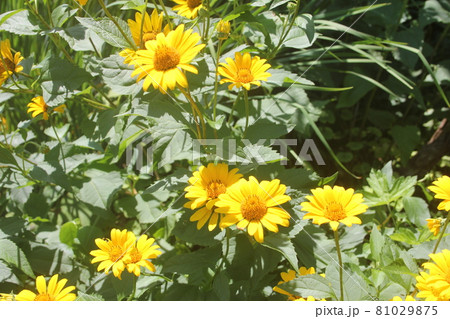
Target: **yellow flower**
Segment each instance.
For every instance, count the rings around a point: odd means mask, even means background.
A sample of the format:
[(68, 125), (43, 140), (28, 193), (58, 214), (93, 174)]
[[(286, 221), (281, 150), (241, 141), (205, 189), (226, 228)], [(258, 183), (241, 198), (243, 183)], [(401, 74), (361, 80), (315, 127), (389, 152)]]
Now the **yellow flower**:
[(6, 134), (9, 130), (9, 127), (7, 119), (3, 116), (0, 116), (0, 132), (5, 132)]
[(0, 42), (0, 50), (1, 54), (0, 65), (0, 87), (12, 74), (23, 71), (23, 66), (19, 65), (18, 66), (19, 62), (23, 60), (23, 58), (19, 52), (16, 52), (13, 56), (11, 49), (9, 38)]
[(403, 300), (401, 297), (397, 296), (393, 297), (390, 301), (416, 301), (416, 299), (410, 295), (407, 295), (405, 299)]
[(432, 232), (435, 237), (438, 233), (439, 233), (442, 222), (442, 219), (440, 218), (436, 219), (426, 219), (427, 223), (427, 227), (429, 228), (430, 232)]
[[(298, 273), (291, 269), (286, 272), (282, 272), (280, 275), (282, 279), (273, 289), (273, 291), (289, 296), (288, 300), (297, 301), (306, 301), (305, 300), (305, 299), (299, 296), (294, 295), (278, 287), (278, 285), (288, 282), (293, 280), (299, 276), (303, 276), (311, 274), (315, 274), (315, 270), (314, 267), (310, 267), (309, 269), (305, 267), (300, 267), (298, 271)], [(314, 297), (310, 296), (306, 299), (307, 302), (308, 301), (315, 301)], [(325, 274), (321, 274), (322, 277), (325, 277)]]
[(220, 20), (217, 25), (218, 37), (220, 40), (224, 40), (227, 39), (230, 33), (231, 28), (230, 23), (229, 21)]
[(198, 11), (202, 8), (203, 8), (201, 0), (171, 0), (179, 5), (174, 6), (172, 10), (177, 11), (178, 14), (187, 18), (190, 19), (197, 17), (198, 13)]
[(149, 238), (144, 233), (139, 239), (134, 247), (129, 250), (123, 259), (127, 269), (129, 273), (134, 273), (135, 276), (140, 276), (140, 266), (144, 267), (154, 272), (156, 271), (155, 266), (147, 259), (153, 259), (159, 256), (162, 252), (156, 249), (161, 247), (153, 244), (156, 239)]
[(225, 59), (228, 64), (224, 63), (218, 63), (221, 65), (218, 69), (218, 73), (224, 78), (220, 81), (220, 84), (225, 83), (232, 83), (227, 87), (231, 90), (235, 86), (238, 88), (243, 87), (247, 90), (250, 90), (251, 84), (259, 86), (261, 85), (260, 81), (265, 81), (272, 75), (266, 71), (272, 66), (266, 63), (266, 59), (261, 59), (258, 55), (252, 58), (250, 54), (245, 52), (243, 56), (240, 52), (235, 52), (235, 60), (228, 58)]
[(350, 227), (354, 224), (361, 224), (361, 220), (356, 215), (363, 213), (368, 209), (367, 205), (361, 204), (363, 201), (363, 196), (360, 194), (354, 194), (354, 190), (350, 188), (346, 190), (342, 187), (335, 185), (332, 189), (329, 185), (325, 185), (324, 188), (318, 188), (311, 190), (313, 196), (306, 196), (306, 198), (309, 202), (301, 202), (302, 210), (308, 212), (302, 219), (313, 219), (313, 223), (320, 225), (324, 223), (330, 223), (331, 228), (336, 231), (340, 222)]
[(0, 293), (0, 301), (11, 301), (13, 300), (13, 296), (10, 294)]
[(218, 207), (217, 212), (225, 214), (221, 219), (220, 227), (223, 228), (236, 224), (239, 229), (247, 228), (249, 236), (254, 236), (255, 240), (261, 244), (264, 240), (264, 227), (273, 232), (278, 232), (278, 224), (285, 227), (289, 226), (289, 221), (290, 215), (283, 209), (277, 206), (291, 200), (289, 196), (285, 195), (286, 187), (277, 179), (270, 181), (262, 181), (260, 184), (255, 177), (250, 176), (248, 180), (242, 179), (230, 187), (225, 194), (219, 195), (219, 200), (214, 204)]
[[(128, 24), (134, 41), (137, 46), (141, 48), (145, 48), (144, 44), (148, 41), (156, 40), (156, 35), (162, 32), (163, 17), (163, 13), (159, 14), (156, 9), (154, 9), (150, 18), (146, 11), (145, 13), (143, 26), (142, 23), (142, 15), (140, 12), (136, 12), (135, 16), (135, 20), (128, 19)], [(142, 26), (142, 43), (141, 42), (141, 24)], [(169, 31), (167, 28), (165, 34)]]
[(190, 221), (198, 221), (197, 225), (197, 229), (201, 229), (209, 219), (208, 229), (211, 231), (215, 229), (219, 221), (220, 216), (215, 209), (215, 204), (218, 200), (219, 195), (224, 194), (228, 188), (237, 182), (242, 176), (241, 174), (237, 174), (238, 169), (235, 168), (230, 171), (228, 169), (228, 165), (223, 163), (216, 164), (209, 163), (207, 167), (201, 166), (198, 170), (194, 172), (192, 177), (188, 181), (190, 185), (185, 188), (186, 193), (185, 197), (190, 200), (183, 206), (193, 210), (199, 208), (190, 218)]
[(437, 181), (434, 181), (432, 186), (429, 186), (428, 189), (429, 189), (435, 193), (436, 193), (435, 198), (438, 199), (442, 199), (443, 201), (439, 204), (438, 209), (441, 210), (450, 211), (450, 177), (448, 176), (443, 176), (439, 178), (438, 177)]
[(88, 0), (75, 0), (81, 5), (85, 5), (86, 4)]
[(144, 78), (143, 87), (145, 92), (151, 84), (155, 89), (158, 88), (164, 95), (168, 89), (174, 89), (177, 84), (185, 88), (189, 85), (188, 84), (186, 77), (182, 70), (197, 74), (198, 72), (197, 68), (189, 64), (193, 60), (200, 50), (204, 48), (204, 44), (196, 45), (201, 38), (198, 33), (192, 33), (192, 30), (184, 31), (184, 25), (180, 25), (174, 30), (169, 32), (167, 36), (162, 33), (157, 34), (156, 41), (147, 41), (145, 44), (146, 50), (138, 50), (131, 63), (135, 68), (132, 76), (138, 75), (137, 82)]
[[(33, 98), (31, 102), (27, 105), (28, 109), (27, 113), (33, 112), (32, 113), (32, 117), (36, 117), (38, 115), (42, 113), (43, 114), (43, 118), (44, 120), (48, 120), (49, 114), (48, 110), (48, 106), (45, 102), (42, 96), (38, 96), (38, 97)], [(53, 111), (60, 112), (58, 113), (63, 113), (66, 106), (66, 105), (63, 104), (53, 109)]]
[(295, 299), (292, 301), (326, 301), (325, 299), (317, 300), (312, 296), (308, 296), (306, 299), (301, 297)]
[(64, 288), (68, 280), (66, 279), (62, 279), (58, 282), (58, 274), (52, 276), (47, 286), (45, 278), (42, 276), (38, 276), (36, 279), (36, 286), (38, 294), (26, 289), (21, 291), (20, 293), (15, 296), (15, 300), (20, 301), (72, 301), (76, 299), (76, 294), (71, 292), (76, 289), (75, 286), (69, 286)]
[(125, 255), (134, 247), (136, 239), (135, 235), (131, 232), (126, 230), (111, 229), (111, 239), (102, 239), (98, 238), (94, 241), (100, 249), (91, 251), (90, 254), (95, 257), (91, 262), (92, 263), (100, 262), (97, 269), (99, 271), (104, 269), (106, 274), (108, 274), (112, 267), (113, 275), (121, 280), (121, 274), (126, 266), (124, 260)]
[(425, 298), (426, 301), (450, 301), (450, 250), (444, 249), (442, 252), (429, 255), (433, 262), (427, 262), (423, 264), (423, 267), (428, 270), (428, 273), (422, 272), (416, 278), (417, 282), (416, 287), (420, 290), (416, 297)]

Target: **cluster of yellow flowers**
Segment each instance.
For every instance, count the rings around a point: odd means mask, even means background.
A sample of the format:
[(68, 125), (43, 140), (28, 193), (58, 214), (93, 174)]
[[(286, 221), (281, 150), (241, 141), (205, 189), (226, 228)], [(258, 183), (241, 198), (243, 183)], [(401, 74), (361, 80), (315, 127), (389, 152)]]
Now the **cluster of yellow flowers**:
[[(135, 14), (135, 20), (128, 19), (128, 24), (135, 44), (138, 49), (127, 48), (120, 52), (121, 56), (125, 58), (124, 63), (133, 65), (135, 69), (131, 76), (137, 76), (138, 82), (144, 79), (143, 88), (146, 92), (151, 85), (162, 93), (166, 94), (168, 89), (172, 90), (177, 87), (188, 88), (188, 82), (184, 71), (197, 74), (198, 70), (191, 62), (206, 45), (198, 43), (202, 37), (191, 29), (185, 31), (185, 24), (180, 24), (173, 31), (168, 23), (163, 27), (164, 16), (155, 9), (150, 16), (145, 12), (143, 18), (140, 12)], [(231, 83), (228, 88), (241, 87), (249, 90), (251, 84), (260, 85), (260, 81), (265, 81), (270, 75), (267, 71), (270, 67), (266, 60), (256, 56), (252, 58), (249, 53), (235, 52), (235, 60), (227, 58), (225, 63), (221, 63), (218, 72), (223, 78), (220, 83)], [(180, 14), (190, 19), (196, 17), (202, 5), (202, 1), (187, 1), (177, 0), (178, 5), (173, 8)], [(218, 38), (222, 40), (227, 37), (230, 31), (230, 24), (226, 21), (222, 21), (217, 24)]]
[[(227, 164), (216, 164), (211, 163), (206, 166), (201, 166), (188, 181), (190, 185), (186, 189), (185, 197), (190, 200), (184, 207), (192, 209), (199, 209), (190, 217), (190, 221), (197, 221), (197, 228), (201, 229), (209, 219), (208, 229), (213, 231), (218, 223), (221, 229), (236, 224), (239, 229), (247, 229), (249, 235), (254, 237), (256, 241), (263, 242), (264, 238), (263, 227), (272, 232), (278, 232), (278, 225), (288, 227), (291, 216), (280, 205), (292, 200), (289, 196), (285, 195), (286, 187), (277, 179), (259, 182), (255, 177), (250, 176), (248, 180), (243, 179), (241, 174), (237, 174), (236, 168), (229, 171)], [(308, 202), (301, 203), (302, 209), (308, 212), (303, 219), (313, 219), (314, 224), (330, 223), (331, 229), (336, 230), (340, 222), (350, 227), (353, 224), (361, 224), (361, 220), (355, 216), (366, 211), (367, 206), (362, 203), (363, 199), (361, 194), (355, 194), (353, 189), (347, 189), (337, 186), (331, 187), (327, 185), (325, 187), (312, 190), (313, 196), (307, 196)]]
[(107, 275), (112, 268), (114, 276), (121, 279), (121, 274), (125, 269), (136, 276), (140, 276), (141, 271), (140, 268), (141, 266), (151, 271), (155, 272), (155, 266), (148, 260), (158, 257), (162, 252), (157, 248), (161, 248), (157, 245), (153, 245), (155, 241), (153, 238), (149, 238), (144, 234), (137, 240), (133, 232), (125, 230), (112, 229), (110, 234), (111, 238), (107, 239), (96, 238), (95, 243), (100, 249), (91, 251), (90, 254), (95, 257), (91, 262), (94, 263), (100, 262), (97, 269), (99, 271), (104, 270)]

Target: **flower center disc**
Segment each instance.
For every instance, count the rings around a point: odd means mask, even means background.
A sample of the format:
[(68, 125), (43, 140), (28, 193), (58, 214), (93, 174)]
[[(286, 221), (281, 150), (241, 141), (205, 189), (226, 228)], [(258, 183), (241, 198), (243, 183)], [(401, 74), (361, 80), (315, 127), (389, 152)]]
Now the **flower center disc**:
[(265, 215), (267, 211), (267, 207), (265, 203), (259, 196), (255, 195), (250, 195), (252, 196), (247, 197), (245, 201), (241, 204), (241, 209), (243, 217), (247, 220), (257, 220), (259, 221)]
[(0, 68), (3, 72), (2, 73), (5, 71), (4, 69), (6, 65), (6, 70), (10, 71), (14, 71), (15, 70), (15, 66), (14, 62), (9, 59), (5, 57), (1, 60), (0, 61)]
[(122, 258), (123, 252), (121, 248), (117, 246), (113, 246), (109, 253), (110, 257), (110, 260), (114, 262)]
[(35, 297), (34, 301), (53, 301), (53, 297), (52, 299), (49, 294), (39, 294)]
[(137, 249), (134, 248), (130, 253), (131, 259), (131, 263), (135, 263), (141, 260), (142, 258), (142, 256)]
[(247, 83), (252, 82), (254, 78), (249, 69), (245, 68), (241, 69), (239, 69), (237, 75), (238, 81), (242, 83)]
[(347, 216), (346, 215), (342, 206), (340, 203), (332, 202), (326, 206), (326, 208), (325, 217), (333, 221), (338, 221), (345, 218)]
[(220, 181), (213, 181), (206, 187), (208, 197), (211, 198), (216, 198), (221, 194), (225, 193), (226, 191), (226, 186)]
[(194, 9), (202, 4), (202, 1), (200, 0), (187, 0), (187, 5), (190, 9)]
[(164, 46), (160, 46), (156, 49), (154, 57), (154, 66), (155, 70), (160, 71), (166, 71), (175, 68), (178, 64), (180, 60), (180, 55), (176, 49), (171, 47)]

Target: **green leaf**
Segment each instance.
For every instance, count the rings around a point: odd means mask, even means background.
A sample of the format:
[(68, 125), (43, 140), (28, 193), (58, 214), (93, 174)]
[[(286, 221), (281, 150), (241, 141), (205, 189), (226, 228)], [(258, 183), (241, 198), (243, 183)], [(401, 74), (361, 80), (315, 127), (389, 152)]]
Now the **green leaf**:
[(73, 246), (75, 238), (77, 238), (78, 227), (77, 226), (73, 220), (62, 225), (60, 230), (59, 237), (61, 242), (71, 247)]
[[(362, 277), (361, 274), (344, 265), (343, 276), (344, 300), (372, 300), (371, 293), (370, 289), (367, 284)], [(336, 260), (327, 267), (325, 272), (326, 276), (331, 285), (335, 295), (339, 298), (340, 296), (340, 283), (339, 266)], [(358, 267), (358, 265), (354, 265)]]
[(225, 271), (221, 271), (215, 278), (213, 282), (213, 290), (221, 301), (229, 301), (230, 299), (230, 287), (229, 282), (230, 280)]
[(78, 291), (77, 293), (77, 297), (76, 301), (104, 301), (104, 300), (101, 296), (94, 294), (88, 294)]
[(101, 65), (101, 70), (103, 78), (105, 82), (115, 93), (123, 95), (134, 95), (138, 93), (141, 89), (142, 85), (136, 83), (136, 78), (131, 76), (131, 74), (134, 69), (134, 67), (124, 63), (124, 58), (118, 55), (112, 55), (102, 60)]
[(27, 275), (32, 278), (35, 278), (35, 276), (31, 267), (31, 266), (22, 250), (13, 242), (7, 239), (0, 239), (0, 259), (4, 260), (7, 263), (16, 267), (21, 270)]
[(78, 11), (77, 9), (71, 9), (69, 5), (67, 4), (63, 4), (61, 5), (60, 5), (54, 9), (52, 11), (51, 17), (54, 27), (62, 27), (64, 23)]
[(205, 269), (214, 267), (217, 262), (221, 256), (222, 249), (220, 244), (215, 246), (198, 250), (194, 252), (174, 256), (167, 260), (163, 265), (163, 273), (170, 273), (172, 272), (184, 274), (194, 274)]
[(190, 216), (195, 212), (187, 209), (182, 213), (181, 218), (177, 222), (172, 232), (172, 234), (185, 241), (193, 244), (205, 246), (212, 246), (219, 243), (214, 237), (220, 232), (219, 227), (215, 227), (217, 228), (211, 232), (207, 229), (207, 224), (203, 227), (201, 229), (197, 229), (197, 222), (193, 222), (189, 220)]
[(380, 262), (380, 255), (383, 247), (385, 243), (384, 237), (381, 234), (376, 226), (373, 226), (370, 238), (370, 242), (371, 254), (375, 261)]
[(398, 231), (389, 236), (391, 239), (397, 241), (406, 243), (412, 245), (416, 245), (421, 243), (416, 239), (416, 238), (415, 234), (409, 229), (405, 228), (400, 228)]
[(122, 188), (123, 181), (119, 172), (115, 171), (107, 173), (94, 169), (93, 169), (86, 172), (86, 176), (90, 177), (90, 181), (83, 183), (83, 184), (80, 190), (79, 195), (80, 200), (93, 206), (98, 207), (104, 209), (108, 209), (110, 205), (114, 195)]
[(430, 214), (427, 202), (425, 202), (422, 198), (416, 197), (403, 197), (403, 203), (406, 214), (409, 220), (413, 223), (418, 226), (423, 226), (427, 224), (426, 219), (430, 218)]
[(282, 46), (289, 47), (297, 49), (301, 49), (306, 48), (311, 46), (317, 38), (317, 34), (315, 32), (314, 20), (311, 14), (303, 14), (296, 18), (293, 26), (286, 37), (284, 42)]
[(0, 15), (0, 31), (7, 31), (15, 34), (22, 35), (36, 35), (41, 29), (38, 24), (34, 16), (30, 16), (29, 11), (22, 9), (13, 11), (7, 12)]
[[(75, 94), (75, 90), (79, 89), (82, 84), (90, 79), (90, 75), (83, 69), (65, 60), (54, 57), (51, 57), (42, 63), (43, 72), (41, 85), (43, 90), (43, 96), (46, 103), (50, 106), (57, 106), (64, 103), (67, 99)], [(70, 76), (66, 75), (70, 74)]]
[(328, 298), (336, 298), (330, 282), (325, 278), (317, 274), (313, 274), (311, 275), (307, 275), (301, 276), (290, 281), (277, 286), (279, 286), (282, 289), (287, 291), (295, 295), (305, 297), (312, 296), (317, 299)]
[(7, 166), (11, 165), (17, 168), (19, 168), (19, 166), (14, 156), (10, 150), (5, 147), (1, 144), (0, 145), (0, 164), (3, 165), (7, 165)]
[(277, 234), (272, 234), (264, 238), (264, 242), (261, 244), (264, 246), (277, 251), (281, 253), (286, 259), (290, 263), (294, 270), (299, 269), (297, 255), (294, 246), (287, 235), (279, 233), (275, 233)]
[(391, 130), (391, 134), (400, 151), (400, 156), (402, 164), (405, 165), (408, 163), (411, 154), (421, 142), (420, 134), (420, 130), (417, 126), (409, 125), (403, 126), (395, 125)]
[[(125, 39), (116, 26), (110, 19), (106, 17), (95, 20), (92, 18), (88, 18), (76, 17), (77, 20), (84, 26), (98, 35), (102, 39), (109, 44), (120, 49), (129, 48), (130, 46), (129, 42)], [(129, 33), (127, 35), (130, 40), (131, 38), (131, 34), (129, 30), (128, 26), (126, 22), (116, 17), (115, 19), (124, 31)]]

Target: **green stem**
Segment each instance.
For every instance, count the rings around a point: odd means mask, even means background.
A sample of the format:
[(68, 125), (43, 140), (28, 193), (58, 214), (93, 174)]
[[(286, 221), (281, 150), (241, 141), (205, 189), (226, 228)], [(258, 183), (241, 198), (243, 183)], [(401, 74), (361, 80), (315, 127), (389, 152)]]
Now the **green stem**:
[(63, 146), (60, 138), (59, 137), (55, 127), (51, 115), (50, 118), (50, 123), (52, 128), (59, 143), (60, 147), (61, 156), (62, 156), (64, 172), (66, 172), (66, 168), (65, 157), (63, 149)]
[(244, 96), (245, 107), (246, 119), (245, 127), (243, 137), (245, 137), (247, 131), (249, 120), (249, 106), (248, 95), (248, 91), (244, 88), (242, 88), (242, 89)]
[(450, 221), (450, 211), (448, 214), (445, 222), (439, 237), (436, 243), (432, 253), (435, 254), (437, 250), (440, 243), (442, 239), (446, 229)]
[(340, 286), (340, 300), (343, 301), (344, 301), (343, 279), (343, 269), (341, 253), (339, 242), (339, 237), (338, 230), (336, 230), (335, 232), (334, 230), (334, 235), (336, 247), (338, 258), (339, 266)]
[(172, 26), (171, 22), (170, 17), (162, 0), (159, 0), (160, 6), (162, 7), (164, 14), (165, 17), (167, 21), (167, 23), (169, 26), (170, 30), (174, 29), (172, 27)]
[(99, 3), (105, 13), (111, 21), (115, 24), (119, 31), (126, 40), (130, 45), (131, 48), (136, 51), (137, 49), (137, 47), (134, 42), (130, 40), (117, 21), (111, 14), (104, 3), (103, 0), (98, 0)]
[(219, 265), (216, 269), (214, 273), (214, 275), (211, 281), (211, 283), (213, 283), (215, 278), (222, 268), (222, 267), (225, 262), (229, 252), (229, 241), (231, 236), (229, 228), (226, 228), (226, 247), (225, 252), (222, 257), (221, 263)]
[(135, 277), (133, 274), (133, 288), (132, 292), (128, 298), (127, 301), (132, 301), (134, 299), (136, 291), (137, 283), (136, 275)]
[(143, 8), (141, 14), (142, 20), (141, 18), (140, 33), (139, 41), (140, 47), (141, 49), (145, 49), (145, 43), (143, 43), (143, 28), (145, 20), (145, 15), (147, 14), (147, 10), (148, 0), (146, 0)]
[(230, 125), (233, 117), (233, 113), (240, 97), (241, 93), (241, 92), (240, 90), (233, 105), (232, 106), (227, 124)]
[(213, 103), (213, 117), (214, 123), (216, 120), (216, 110), (217, 102), (218, 84), (218, 71), (220, 55), (221, 48), (223, 41), (221, 40), (219, 40), (218, 49), (216, 59), (216, 63), (215, 82), (214, 92)]

